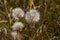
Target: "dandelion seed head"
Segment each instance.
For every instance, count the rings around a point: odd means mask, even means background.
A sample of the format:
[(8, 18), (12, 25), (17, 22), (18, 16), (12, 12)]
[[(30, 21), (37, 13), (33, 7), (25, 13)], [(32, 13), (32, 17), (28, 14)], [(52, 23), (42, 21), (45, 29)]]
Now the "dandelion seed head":
[(12, 32), (11, 33), (12, 36), (15, 40), (18, 34), (16, 31), (14, 31)]
[(13, 30), (22, 30), (24, 28), (24, 24), (21, 22), (15, 22), (12, 27)]
[(13, 18), (18, 19), (22, 17), (24, 17), (24, 11), (20, 8), (16, 8), (12, 10), (12, 14)]
[(25, 18), (28, 23), (37, 22), (39, 21), (40, 17), (40, 15), (38, 11), (33, 9), (32, 9), (26, 13)]

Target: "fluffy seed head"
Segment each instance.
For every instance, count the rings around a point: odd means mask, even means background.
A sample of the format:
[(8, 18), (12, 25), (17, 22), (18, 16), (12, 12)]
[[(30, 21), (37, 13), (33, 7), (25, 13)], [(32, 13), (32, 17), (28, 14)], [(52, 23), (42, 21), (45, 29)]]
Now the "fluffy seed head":
[(22, 17), (24, 17), (24, 11), (20, 8), (16, 8), (12, 10), (12, 14), (13, 18), (18, 19)]
[(12, 27), (13, 30), (22, 30), (24, 26), (25, 25), (21, 22), (15, 22)]
[(16, 31), (14, 31), (12, 32), (11, 33), (12, 36), (15, 40), (18, 34)]
[(38, 11), (36, 10), (32, 9), (26, 13), (25, 18), (28, 23), (34, 23), (39, 21), (40, 17), (40, 15)]

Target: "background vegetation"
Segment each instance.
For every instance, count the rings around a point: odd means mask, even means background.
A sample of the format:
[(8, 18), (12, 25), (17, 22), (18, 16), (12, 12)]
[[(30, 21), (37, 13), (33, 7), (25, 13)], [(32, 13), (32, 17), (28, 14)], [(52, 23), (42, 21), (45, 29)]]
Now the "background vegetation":
[[(35, 26), (36, 26), (32, 32), (29, 31), (29, 29), (30, 29), (28, 24), (27, 24), (23, 18), (19, 21), (21, 21), (25, 23), (26, 25), (27, 26), (23, 29), (22, 33), (28, 35), (26, 36), (25, 37), (24, 35), (23, 40), (31, 40), (33, 39), (29, 39), (29, 36), (34, 37), (34, 40), (60, 40), (60, 0), (34, 0), (34, 5), (36, 6), (40, 6), (40, 7), (36, 9), (39, 10), (41, 17), (40, 16), (40, 21), (38, 23), (37, 22)], [(11, 14), (11, 10), (17, 7), (20, 7), (21, 8), (26, 12), (28, 5), (29, 7), (28, 2), (30, 0), (0, 0), (0, 28), (7, 28), (8, 32), (7, 36), (3, 33), (1, 34), (0, 32), (0, 40), (12, 40), (11, 34), (10, 36), (9, 34), (11, 31), (11, 27), (15, 21), (16, 20), (12, 19), (11, 15), (9, 14)], [(7, 21), (8, 22), (3, 22), (3, 21)], [(32, 35), (33, 36), (31, 36), (31, 35)]]

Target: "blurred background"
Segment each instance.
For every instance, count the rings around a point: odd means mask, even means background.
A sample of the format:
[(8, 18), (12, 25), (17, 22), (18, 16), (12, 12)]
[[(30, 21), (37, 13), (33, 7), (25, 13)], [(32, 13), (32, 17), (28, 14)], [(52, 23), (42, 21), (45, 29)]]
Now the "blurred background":
[[(31, 32), (30, 33), (29, 28), (28, 25), (29, 26), (25, 21), (23, 18), (19, 21), (21, 21), (25, 23), (26, 25), (26, 26), (23, 30), (22, 33), (27, 35), (29, 36), (24, 36), (22, 40), (60, 40), (60, 0), (35, 0), (33, 1), (35, 6), (39, 6), (39, 8), (35, 8), (40, 12), (40, 17), (41, 15), (40, 20), (38, 23), (37, 22), (35, 26), (37, 27)], [(13, 40), (11, 36), (12, 35), (9, 35), (11, 31), (11, 27), (15, 21), (16, 20), (12, 19), (11, 14), (10, 16), (12, 9), (13, 9), (17, 7), (23, 8), (22, 9), (26, 12), (27, 11), (27, 7), (29, 7), (28, 2), (30, 1), (28, 0), (0, 0), (0, 28), (7, 28), (8, 33), (6, 36), (3, 32), (2, 35), (0, 32), (1, 37), (0, 35), (0, 40)], [(33, 38), (34, 36), (34, 39), (29, 39), (29, 37), (31, 34)], [(4, 35), (5, 35), (5, 36), (4, 37)]]

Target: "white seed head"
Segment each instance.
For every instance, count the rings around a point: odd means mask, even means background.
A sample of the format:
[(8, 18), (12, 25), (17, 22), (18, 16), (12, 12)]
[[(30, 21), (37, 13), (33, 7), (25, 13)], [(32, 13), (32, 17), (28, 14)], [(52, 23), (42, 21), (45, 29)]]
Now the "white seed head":
[(22, 30), (24, 26), (25, 25), (21, 22), (15, 22), (12, 27), (13, 30)]
[(37, 22), (39, 21), (40, 17), (40, 15), (38, 11), (33, 9), (29, 9), (31, 10), (27, 12), (25, 16), (25, 18), (28, 23)]
[(13, 18), (18, 19), (22, 17), (24, 17), (24, 11), (20, 8), (16, 8), (12, 10), (12, 14)]
[(14, 31), (12, 32), (11, 33), (12, 36), (15, 40), (18, 34), (16, 31)]

